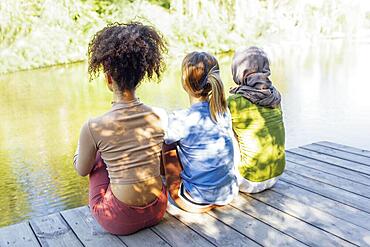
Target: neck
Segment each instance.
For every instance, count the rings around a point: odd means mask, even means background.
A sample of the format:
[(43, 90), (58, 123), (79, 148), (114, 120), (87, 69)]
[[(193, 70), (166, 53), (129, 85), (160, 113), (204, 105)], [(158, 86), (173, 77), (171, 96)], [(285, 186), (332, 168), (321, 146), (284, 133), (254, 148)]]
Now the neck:
[(135, 92), (135, 90), (126, 90), (122, 92), (117, 90), (117, 91), (114, 92), (113, 97), (113, 102), (128, 102), (132, 101), (136, 99)]
[(207, 98), (201, 97), (197, 97), (199, 98), (189, 95), (189, 100), (191, 105), (201, 102), (207, 101)]

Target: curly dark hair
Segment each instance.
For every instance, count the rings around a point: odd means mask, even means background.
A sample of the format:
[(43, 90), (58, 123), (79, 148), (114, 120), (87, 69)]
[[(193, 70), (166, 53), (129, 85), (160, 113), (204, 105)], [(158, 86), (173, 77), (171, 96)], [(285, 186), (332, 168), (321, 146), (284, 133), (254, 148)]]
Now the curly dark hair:
[(132, 22), (127, 24), (115, 23), (111, 24), (101, 30), (95, 34), (92, 40), (89, 44), (88, 51), (89, 61), (88, 72), (91, 79), (95, 78), (99, 73), (101, 69), (112, 77), (121, 91), (135, 89), (140, 82), (146, 77), (150, 79), (155, 75), (158, 80), (165, 67), (162, 53), (167, 52), (166, 42), (161, 34), (154, 27), (148, 26), (138, 22)]

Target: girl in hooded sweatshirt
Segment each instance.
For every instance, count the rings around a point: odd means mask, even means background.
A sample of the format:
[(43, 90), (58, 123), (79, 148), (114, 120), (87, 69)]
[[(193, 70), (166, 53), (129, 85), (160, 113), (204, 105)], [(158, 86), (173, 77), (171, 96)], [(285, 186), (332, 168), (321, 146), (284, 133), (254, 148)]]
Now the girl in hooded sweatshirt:
[(270, 74), (269, 61), (265, 52), (261, 49), (257, 47), (252, 47), (236, 52), (233, 58), (232, 65), (232, 71), (233, 79), (237, 86), (230, 90), (231, 95), (228, 99), (228, 104), (232, 117), (232, 122), (233, 130), (239, 145), (240, 155), (240, 160), (236, 166), (238, 173), (239, 186), (240, 191), (248, 193), (258, 193), (273, 186), (283, 172), (285, 167), (285, 133), (281, 105), (281, 96), (277, 89), (273, 86), (269, 78)]

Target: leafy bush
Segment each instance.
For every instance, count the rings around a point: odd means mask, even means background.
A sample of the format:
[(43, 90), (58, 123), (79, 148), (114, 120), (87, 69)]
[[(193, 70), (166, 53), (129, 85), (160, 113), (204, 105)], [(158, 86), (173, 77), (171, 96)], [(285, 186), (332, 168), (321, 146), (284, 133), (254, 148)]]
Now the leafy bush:
[(170, 55), (176, 55), (195, 49), (203, 49), (216, 53), (232, 51), (236, 47), (244, 46), (259, 42), (259, 44), (288, 42), (300, 42), (325, 37), (343, 37), (356, 35), (361, 29), (369, 26), (369, 9), (363, 6), (366, 1), (326, 0), (313, 1), (303, 0), (270, 1), (264, 0), (148, 0), (46, 0), (1, 0), (0, 5), (0, 68), (0, 73), (84, 60), (86, 56), (87, 45), (93, 34), (111, 22), (126, 22), (130, 20), (135, 20), (151, 24), (160, 29), (170, 43)]

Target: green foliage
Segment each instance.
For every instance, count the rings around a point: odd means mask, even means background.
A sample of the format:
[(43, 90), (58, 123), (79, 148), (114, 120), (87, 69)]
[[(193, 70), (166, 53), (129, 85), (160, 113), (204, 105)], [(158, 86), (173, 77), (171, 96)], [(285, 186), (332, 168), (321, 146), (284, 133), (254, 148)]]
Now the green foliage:
[(158, 5), (166, 9), (170, 9), (171, 3), (171, 1), (169, 0), (149, 0), (150, 3)]
[(64, 63), (81, 60), (85, 57), (85, 47), (94, 31), (95, 27), (99, 28), (105, 25), (105, 23), (94, 10), (94, 6), (77, 1), (70, 0), (58, 1), (39, 0), (31, 1), (21, 1), (3, 0), (0, 9), (2, 20), (0, 23), (0, 52), (2, 59), (0, 63), (0, 73), (10, 71), (33, 68), (55, 64)]
[(363, 8), (363, 2), (359, 1), (333, 0), (320, 0), (316, 1), (302, 0), (269, 1), (264, 0), (159, 0), (20, 0), (1, 0), (0, 6), (0, 73), (77, 61), (86, 59), (86, 52), (88, 43), (94, 34), (108, 23), (134, 20), (152, 24), (162, 32), (170, 44), (170, 55), (179, 54), (196, 49), (202, 49), (217, 53), (231, 51), (237, 47), (249, 45), (255, 43), (262, 44), (282, 42), (303, 42), (322, 37), (341, 36), (352, 36), (359, 32), (362, 27), (369, 26), (369, 9)]

